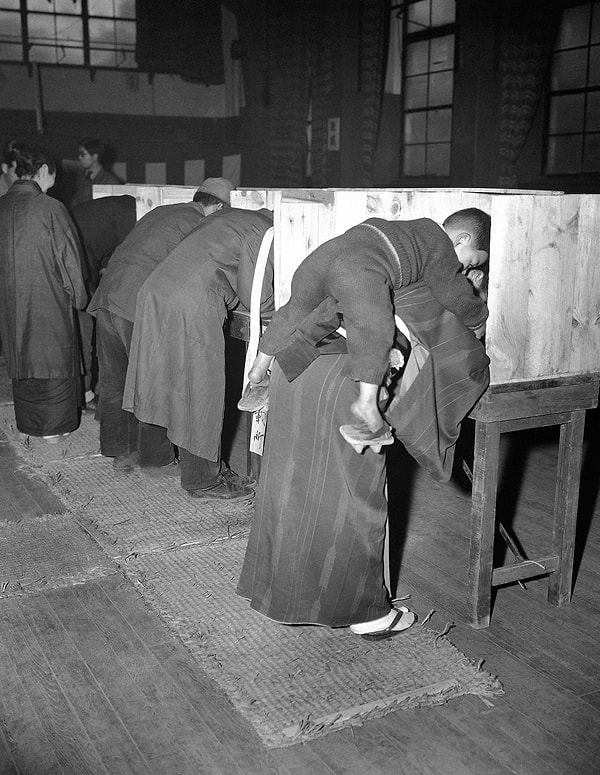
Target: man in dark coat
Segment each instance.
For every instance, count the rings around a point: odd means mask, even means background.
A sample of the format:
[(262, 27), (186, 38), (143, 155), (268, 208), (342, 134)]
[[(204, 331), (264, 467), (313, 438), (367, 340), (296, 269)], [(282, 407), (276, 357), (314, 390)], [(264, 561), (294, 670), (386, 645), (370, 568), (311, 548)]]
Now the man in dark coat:
[(114, 458), (113, 464), (116, 470), (127, 471), (138, 465), (149, 473), (168, 467), (174, 458), (174, 451), (164, 429), (151, 424), (138, 423), (133, 414), (122, 410), (122, 404), (138, 291), (156, 268), (187, 235), (200, 224), (205, 217), (228, 205), (233, 184), (224, 178), (208, 178), (197, 190), (192, 201), (157, 207), (143, 216), (113, 254), (87, 310), (97, 318), (97, 345), (101, 388), (99, 398), (100, 434), (101, 454)]
[(0, 200), (0, 232), (4, 238), (0, 241), (0, 332), (8, 374), (12, 378), (17, 428), (25, 434), (53, 439), (76, 429), (79, 420), (76, 382), (82, 373), (73, 308), (82, 308), (88, 299), (81, 271), (81, 248), (76, 229), (64, 205), (44, 193), (54, 184), (56, 172), (54, 160), (42, 151), (23, 152), (17, 163), (18, 179)]
[[(225, 208), (204, 221), (179, 244), (151, 275), (139, 292), (123, 405), (141, 421), (166, 427), (168, 437), (179, 449), (182, 487), (193, 497), (224, 499), (247, 497), (253, 492), (241, 479), (228, 477), (222, 466), (220, 446), (224, 412), (225, 370), (223, 325), (228, 311), (240, 302), (249, 309), (252, 279), (263, 237), (272, 225), (272, 213), (267, 210), (252, 211), (233, 208)], [(273, 306), (272, 260), (267, 266), (262, 289), (262, 310)]]
[[(114, 251), (132, 229), (136, 222), (136, 198), (129, 195), (103, 197), (86, 201), (74, 207), (71, 214), (79, 232), (84, 252), (83, 274), (87, 284), (90, 296), (97, 290), (101, 275)], [(97, 362), (95, 346), (95, 320), (85, 309), (78, 311), (82, 353), (85, 371), (84, 380), (86, 405), (93, 408), (94, 394), (97, 390), (96, 380), (97, 370)]]

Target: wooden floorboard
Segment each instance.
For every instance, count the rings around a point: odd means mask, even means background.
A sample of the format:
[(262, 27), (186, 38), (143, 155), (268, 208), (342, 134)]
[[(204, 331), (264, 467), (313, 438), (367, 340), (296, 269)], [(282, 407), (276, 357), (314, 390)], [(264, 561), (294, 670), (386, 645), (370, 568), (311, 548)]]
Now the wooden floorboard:
[[(439, 631), (452, 622), (448, 638), (502, 681), (506, 693), (487, 702), (469, 695), (440, 706), (403, 711), (290, 748), (267, 749), (221, 691), (203, 674), (197, 662), (149, 608), (129, 581), (117, 574), (74, 587), (0, 599), (0, 775), (130, 775), (260, 774), (287, 775), (388, 775), (551, 775), (600, 774), (600, 513), (598, 505), (598, 418), (596, 413), (588, 425), (581, 498), (576, 580), (572, 604), (559, 609), (546, 602), (546, 580), (527, 581), (527, 592), (514, 585), (496, 590), (490, 628), (476, 631), (468, 625), (467, 576), (470, 500), (463, 483), (436, 484), (420, 471), (395, 472), (391, 488), (396, 554), (392, 562), (401, 560), (397, 594), (411, 593), (410, 603), (422, 619), (434, 610), (429, 625)], [(555, 476), (556, 440), (546, 432), (507, 439), (503, 444), (503, 488), (499, 501), (508, 524), (529, 552), (547, 543)], [(0, 442), (0, 522), (34, 518), (63, 509), (42, 480), (27, 477), (10, 446)], [(233, 459), (245, 460), (239, 443)]]

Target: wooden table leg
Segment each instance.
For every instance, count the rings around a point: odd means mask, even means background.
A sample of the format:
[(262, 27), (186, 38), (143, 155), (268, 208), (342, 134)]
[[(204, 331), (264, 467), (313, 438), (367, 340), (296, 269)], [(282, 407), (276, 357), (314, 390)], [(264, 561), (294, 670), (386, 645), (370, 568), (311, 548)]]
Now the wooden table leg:
[(490, 621), (494, 543), (499, 462), (500, 428), (498, 423), (475, 422), (475, 438), (471, 519), (470, 561), (468, 579), (471, 610), (471, 625), (476, 628), (488, 627)]
[(561, 424), (558, 457), (557, 481), (555, 495), (553, 533), (553, 553), (559, 557), (558, 571), (550, 574), (548, 581), (548, 601), (559, 607), (571, 600), (574, 552), (580, 480), (581, 474), (585, 410), (571, 412), (571, 422)]

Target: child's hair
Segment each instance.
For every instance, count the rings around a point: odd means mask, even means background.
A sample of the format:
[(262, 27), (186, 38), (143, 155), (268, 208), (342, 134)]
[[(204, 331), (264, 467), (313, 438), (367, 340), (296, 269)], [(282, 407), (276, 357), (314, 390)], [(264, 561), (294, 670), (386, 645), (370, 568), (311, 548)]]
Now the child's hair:
[(52, 156), (45, 151), (40, 149), (25, 149), (19, 152), (16, 161), (16, 173), (19, 178), (26, 177), (33, 177), (45, 163), (48, 167), (49, 174), (56, 173), (56, 164)]
[(14, 140), (10, 140), (4, 145), (3, 152), (3, 162), (10, 167), (17, 159), (20, 152), (24, 151), (27, 148), (24, 144)]
[(83, 148), (91, 155), (97, 154), (99, 160), (102, 160), (105, 151), (105, 147), (101, 140), (94, 138), (87, 137), (81, 139), (78, 144), (79, 146)]
[(491, 217), (483, 211), (477, 208), (466, 208), (455, 212), (448, 216), (443, 223), (443, 228), (450, 227), (456, 229), (464, 228), (469, 230), (473, 236), (476, 249), (485, 251), (489, 253), (490, 245)]

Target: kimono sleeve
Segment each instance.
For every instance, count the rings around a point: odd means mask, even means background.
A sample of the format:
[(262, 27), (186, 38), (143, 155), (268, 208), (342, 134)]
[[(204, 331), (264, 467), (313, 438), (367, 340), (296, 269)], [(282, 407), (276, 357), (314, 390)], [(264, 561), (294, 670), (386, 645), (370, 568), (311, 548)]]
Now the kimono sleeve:
[(56, 258), (64, 287), (71, 300), (72, 306), (78, 309), (84, 309), (89, 299), (82, 271), (84, 260), (81, 244), (75, 227), (65, 208), (64, 212), (59, 211), (55, 225), (56, 247)]

